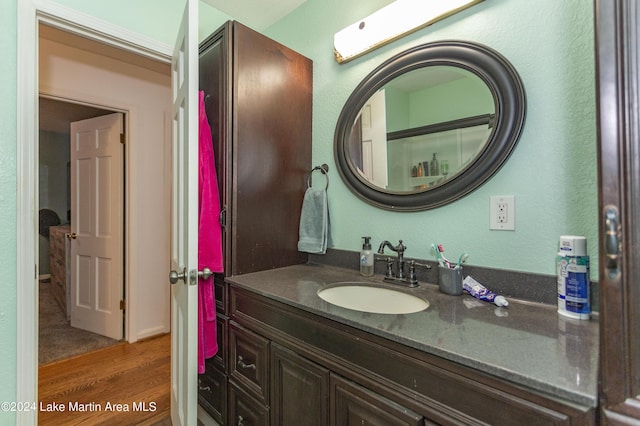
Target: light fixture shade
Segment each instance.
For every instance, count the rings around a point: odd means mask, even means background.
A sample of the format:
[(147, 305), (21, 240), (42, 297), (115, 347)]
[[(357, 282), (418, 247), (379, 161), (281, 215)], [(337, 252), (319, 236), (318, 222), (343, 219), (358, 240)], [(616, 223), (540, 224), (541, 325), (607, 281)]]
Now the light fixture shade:
[(434, 23), (484, 0), (398, 0), (375, 12), (367, 17), (345, 28), (334, 35), (334, 52), (336, 61), (340, 63), (347, 62), (363, 54), (419, 29)]

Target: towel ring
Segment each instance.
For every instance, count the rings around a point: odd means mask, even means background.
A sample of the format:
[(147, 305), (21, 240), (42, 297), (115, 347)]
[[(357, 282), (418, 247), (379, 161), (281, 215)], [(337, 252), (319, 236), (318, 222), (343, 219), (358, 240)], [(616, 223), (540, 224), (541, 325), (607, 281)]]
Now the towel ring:
[(307, 180), (307, 187), (310, 188), (311, 186), (311, 177), (314, 171), (320, 171), (324, 175), (326, 179), (326, 182), (325, 191), (328, 187), (329, 183), (328, 172), (329, 168), (327, 164), (321, 164), (323, 165), (314, 167), (308, 175)]

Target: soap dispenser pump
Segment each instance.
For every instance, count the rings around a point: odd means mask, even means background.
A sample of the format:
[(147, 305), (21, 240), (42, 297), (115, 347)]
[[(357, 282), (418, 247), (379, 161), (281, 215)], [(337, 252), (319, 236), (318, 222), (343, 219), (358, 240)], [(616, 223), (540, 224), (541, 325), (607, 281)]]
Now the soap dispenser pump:
[(364, 239), (364, 243), (360, 255), (360, 274), (363, 276), (374, 276), (374, 255), (371, 249), (371, 245), (370, 241), (371, 237), (367, 236), (362, 238)]

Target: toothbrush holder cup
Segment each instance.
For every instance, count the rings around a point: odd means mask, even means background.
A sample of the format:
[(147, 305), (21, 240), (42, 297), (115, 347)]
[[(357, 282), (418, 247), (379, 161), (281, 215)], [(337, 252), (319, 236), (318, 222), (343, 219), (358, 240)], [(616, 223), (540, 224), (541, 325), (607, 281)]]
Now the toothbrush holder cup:
[(463, 294), (463, 272), (462, 267), (455, 269), (444, 267), (439, 267), (439, 288), (440, 292), (450, 295), (454, 295), (455, 296)]

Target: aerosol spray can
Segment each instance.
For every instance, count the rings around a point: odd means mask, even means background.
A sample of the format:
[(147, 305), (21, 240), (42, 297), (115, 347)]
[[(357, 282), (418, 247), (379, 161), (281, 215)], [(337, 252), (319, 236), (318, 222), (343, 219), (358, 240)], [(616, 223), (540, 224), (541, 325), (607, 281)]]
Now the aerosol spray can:
[(559, 314), (572, 318), (586, 320), (590, 318), (591, 307), (590, 300), (590, 274), (589, 257), (587, 253), (586, 238), (581, 236), (561, 236), (559, 243), (559, 251), (557, 257), (558, 310)]

